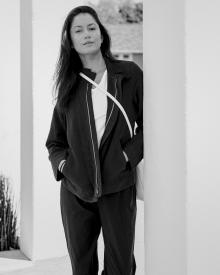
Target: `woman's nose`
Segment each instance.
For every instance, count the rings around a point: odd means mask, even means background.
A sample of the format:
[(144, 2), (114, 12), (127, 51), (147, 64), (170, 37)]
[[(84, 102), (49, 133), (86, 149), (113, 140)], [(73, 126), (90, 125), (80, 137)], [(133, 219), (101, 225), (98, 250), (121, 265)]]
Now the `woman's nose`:
[(88, 30), (85, 30), (84, 35), (85, 39), (87, 37), (90, 37), (90, 34)]

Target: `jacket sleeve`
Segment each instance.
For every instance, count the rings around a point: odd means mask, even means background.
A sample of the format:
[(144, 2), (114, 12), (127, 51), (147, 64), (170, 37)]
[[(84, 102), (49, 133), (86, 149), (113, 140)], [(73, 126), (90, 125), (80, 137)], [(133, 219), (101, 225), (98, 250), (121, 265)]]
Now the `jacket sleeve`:
[(56, 181), (62, 180), (61, 179), (65, 176), (59, 171), (58, 167), (60, 163), (60, 161), (66, 159), (66, 158), (68, 154), (68, 144), (66, 134), (66, 132), (65, 115), (58, 111), (57, 105), (55, 105), (53, 112), (52, 119), (48, 136), (45, 145), (47, 148), (49, 155), (48, 157), (51, 163), (53, 171)]
[(135, 69), (134, 74), (136, 77), (134, 95), (134, 101), (137, 115), (136, 117), (136, 121), (137, 127), (135, 133), (131, 139), (125, 144), (124, 148), (123, 148), (128, 157), (130, 164), (131, 168), (137, 166), (139, 162), (143, 159), (143, 72), (141, 68), (137, 65), (135, 63)]

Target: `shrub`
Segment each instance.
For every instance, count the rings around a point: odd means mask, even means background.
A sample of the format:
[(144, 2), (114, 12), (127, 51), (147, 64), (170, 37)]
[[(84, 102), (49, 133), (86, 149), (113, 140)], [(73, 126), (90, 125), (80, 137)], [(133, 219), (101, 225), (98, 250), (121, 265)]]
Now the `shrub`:
[(16, 208), (14, 211), (14, 197), (12, 201), (12, 192), (10, 187), (10, 183), (8, 179), (2, 175), (0, 175), (0, 251), (3, 251), (13, 249), (19, 249), (19, 239), (17, 235), (17, 219)]

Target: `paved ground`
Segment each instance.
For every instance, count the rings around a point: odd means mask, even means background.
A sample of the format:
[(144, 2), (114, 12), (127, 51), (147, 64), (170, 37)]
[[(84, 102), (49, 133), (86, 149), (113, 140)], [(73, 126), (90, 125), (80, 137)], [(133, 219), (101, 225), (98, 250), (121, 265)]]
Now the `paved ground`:
[[(20, 250), (13, 250), (15, 251), (0, 252), (0, 275), (72, 275), (71, 271), (71, 267), (70, 260), (68, 255), (64, 257), (59, 258), (55, 258), (44, 260), (35, 261), (35, 262), (29, 260), (22, 254)], [(143, 205), (138, 203), (138, 207), (136, 229), (138, 226), (138, 230), (135, 231), (139, 233), (135, 236), (135, 246), (134, 250), (136, 262), (137, 266), (136, 275), (144, 275), (144, 224), (143, 209)], [(103, 269), (104, 247), (102, 234), (101, 233), (98, 242), (99, 269), (99, 275)]]
[[(6, 271), (0, 272), (1, 275), (72, 275), (70, 261), (68, 256), (64, 257), (58, 258), (49, 259), (51, 260), (47, 260), (35, 261), (37, 262), (30, 264), (33, 266), (28, 267), (28, 265), (25, 267), (24, 265), (19, 268), (15, 271), (7, 272)], [(144, 275), (143, 266), (144, 268), (143, 259), (144, 259), (143, 254), (141, 255), (143, 248), (139, 247), (138, 249), (138, 253), (135, 253), (136, 260), (137, 264), (137, 270), (136, 275)], [(99, 275), (101, 275), (101, 273), (103, 266), (102, 262), (100, 262), (99, 273)], [(9, 264), (13, 265), (13, 261)]]

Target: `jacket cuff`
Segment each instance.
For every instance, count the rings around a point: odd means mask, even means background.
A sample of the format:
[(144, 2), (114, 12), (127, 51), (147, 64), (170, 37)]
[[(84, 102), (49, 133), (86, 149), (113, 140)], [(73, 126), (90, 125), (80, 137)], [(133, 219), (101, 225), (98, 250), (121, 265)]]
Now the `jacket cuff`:
[(62, 171), (62, 170), (66, 161), (64, 158), (59, 164), (58, 169), (61, 173)]
[(50, 159), (53, 171), (54, 176), (56, 180), (56, 181), (60, 181), (60, 180), (65, 177), (64, 176), (61, 172), (60, 170), (59, 172), (59, 165), (62, 160), (66, 159), (66, 152), (61, 152), (63, 153), (59, 153), (59, 155), (55, 156), (57, 157), (53, 156), (53, 159)]
[(61, 172), (61, 170), (60, 172), (58, 168), (59, 166), (60, 161), (64, 158), (61, 159), (57, 161), (56, 162), (56, 163), (52, 165), (53, 171), (56, 181), (60, 181), (63, 177), (64, 179), (64, 176)]

